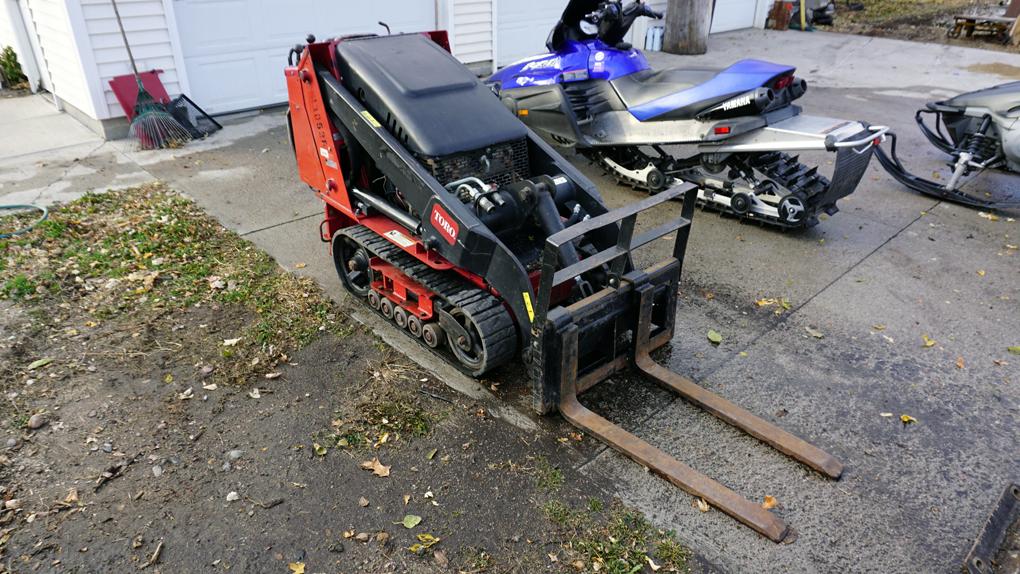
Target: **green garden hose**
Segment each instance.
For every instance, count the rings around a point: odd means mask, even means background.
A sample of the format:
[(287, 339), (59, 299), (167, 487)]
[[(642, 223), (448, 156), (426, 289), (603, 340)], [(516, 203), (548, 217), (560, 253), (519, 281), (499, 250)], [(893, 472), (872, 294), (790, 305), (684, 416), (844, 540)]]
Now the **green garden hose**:
[(0, 233), (0, 239), (6, 239), (27, 233), (29, 232), (48, 218), (48, 208), (32, 205), (0, 205), (0, 211), (15, 211), (28, 210), (41, 212), (41, 216), (32, 224), (12, 232)]

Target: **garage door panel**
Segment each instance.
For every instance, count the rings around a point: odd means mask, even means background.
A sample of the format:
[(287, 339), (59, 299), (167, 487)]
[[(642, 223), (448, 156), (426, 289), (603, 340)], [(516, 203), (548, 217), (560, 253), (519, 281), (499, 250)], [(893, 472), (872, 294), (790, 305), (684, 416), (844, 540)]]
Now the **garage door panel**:
[(255, 55), (243, 58), (232, 55), (223, 57), (197, 57), (189, 60), (187, 69), (194, 99), (210, 113), (218, 113), (238, 109), (251, 108), (263, 103), (262, 89), (258, 76), (259, 66)]
[(189, 83), (196, 101), (210, 112), (217, 113), (286, 102), (286, 87), (283, 74), (288, 49), (311, 33), (321, 38), (357, 33), (385, 33), (377, 22), (386, 21), (395, 32), (414, 32), (431, 29), (435, 26), (435, 6), (433, 2), (420, 0), (384, 0), (372, 2), (355, 2), (349, 0), (175, 0), (173, 4)]
[(558, 20), (567, 4), (567, 0), (516, 0), (512, 1), (502, 0), (497, 3), (497, 35), (498, 65), (503, 66), (526, 57), (544, 52), (546, 39)]
[(757, 0), (716, 0), (711, 29), (711, 33), (716, 33), (753, 27), (757, 4)]

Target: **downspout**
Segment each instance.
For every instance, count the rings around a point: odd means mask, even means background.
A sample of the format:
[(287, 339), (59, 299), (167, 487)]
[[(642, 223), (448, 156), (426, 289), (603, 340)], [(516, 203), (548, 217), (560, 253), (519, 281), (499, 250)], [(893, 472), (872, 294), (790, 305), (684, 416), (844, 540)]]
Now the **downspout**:
[(490, 0), (491, 4), (491, 14), (492, 28), (491, 32), (492, 60), (491, 68), (494, 75), (498, 70), (498, 4), (498, 0)]

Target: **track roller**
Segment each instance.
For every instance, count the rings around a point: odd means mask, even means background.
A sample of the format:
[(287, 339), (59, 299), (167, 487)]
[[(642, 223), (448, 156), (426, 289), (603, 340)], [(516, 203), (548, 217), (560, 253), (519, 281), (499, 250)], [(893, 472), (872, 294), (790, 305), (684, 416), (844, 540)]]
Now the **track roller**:
[(410, 333), (412, 335), (417, 338), (421, 337), (423, 333), (423, 326), (421, 320), (416, 316), (410, 313), (407, 317), (407, 329)]
[(422, 338), (426, 345), (434, 349), (439, 347), (445, 336), (442, 328), (436, 323), (429, 323), (424, 325), (422, 331)]
[(393, 319), (396, 325), (401, 328), (406, 328), (408, 321), (408, 315), (406, 311), (403, 307), (397, 306), (393, 310)]

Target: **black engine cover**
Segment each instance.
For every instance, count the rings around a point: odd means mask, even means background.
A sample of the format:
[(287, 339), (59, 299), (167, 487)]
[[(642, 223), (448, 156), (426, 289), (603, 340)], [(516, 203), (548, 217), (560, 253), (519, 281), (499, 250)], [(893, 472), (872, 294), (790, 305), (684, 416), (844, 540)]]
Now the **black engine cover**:
[(420, 158), (437, 158), (527, 137), (527, 129), (503, 106), (495, 95), (449, 53), (421, 33), (342, 41), (337, 47), (339, 68), (344, 86), (359, 99), (393, 135)]

